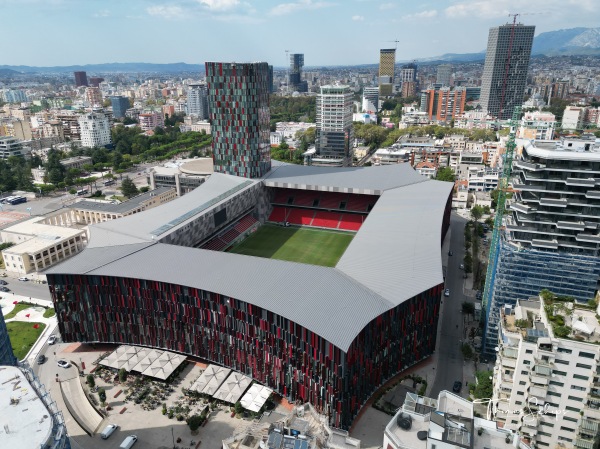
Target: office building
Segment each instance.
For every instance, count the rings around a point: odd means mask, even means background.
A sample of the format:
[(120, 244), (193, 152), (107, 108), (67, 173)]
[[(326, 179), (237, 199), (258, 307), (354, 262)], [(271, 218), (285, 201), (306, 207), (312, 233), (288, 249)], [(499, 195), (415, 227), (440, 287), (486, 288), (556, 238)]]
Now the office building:
[[(245, 374), (290, 401), (308, 402), (328, 418), (332, 427), (347, 429), (376, 389), (403, 370), (430, 356), (435, 346), (443, 279), (440, 249), (449, 226), (452, 183), (429, 180), (416, 173), (407, 163), (392, 166), (336, 168), (283, 165), (255, 179), (214, 172), (205, 183), (185, 195), (153, 209), (90, 226), (91, 242), (83, 252), (45, 271), (63, 341), (132, 344), (188, 354)], [(323, 266), (236, 254), (225, 250), (250, 235), (265, 222), (278, 223), (285, 220), (291, 224), (331, 229), (354, 237), (335, 266)], [(214, 69), (219, 70), (219, 63), (208, 70), (210, 92)], [(236, 66), (237, 78), (252, 69)], [(395, 238), (389, 238), (391, 228)]]
[(269, 93), (273, 93), (275, 91), (274, 86), (273, 66), (269, 64), (268, 69), (268, 87)]
[(187, 114), (196, 116), (198, 120), (206, 120), (209, 118), (208, 105), (208, 92), (206, 84), (191, 84), (188, 86), (187, 97)]
[(0, 366), (16, 366), (17, 360), (13, 352), (12, 347), (10, 340), (3, 313), (0, 313)]
[(308, 86), (307, 81), (302, 81), (302, 68), (304, 65), (304, 54), (290, 54), (290, 63), (288, 84), (290, 92), (298, 92), (302, 93), (308, 91)]
[(516, 432), (539, 448), (545, 447), (556, 448), (594, 449), (600, 446), (600, 324), (594, 310), (579, 307), (573, 302), (559, 301), (549, 293), (534, 298), (518, 301), (515, 307), (504, 307), (501, 312), (499, 339), (495, 342), (497, 355), (493, 379), (494, 418), (505, 430)]
[(87, 75), (85, 71), (75, 71), (74, 74), (76, 87), (87, 86), (88, 86), (88, 84)]
[(33, 448), (46, 449), (71, 449), (71, 444), (62, 414), (39, 379), (28, 366), (0, 366), (0, 400), (3, 405), (0, 409), (0, 421), (3, 427), (0, 439), (3, 448), (18, 449), (29, 449)]
[(416, 82), (417, 80), (417, 65), (414, 63), (408, 63), (410, 64), (406, 64), (401, 67), (400, 75), (402, 83), (407, 82)]
[(480, 103), (484, 111), (501, 120), (505, 120), (511, 118), (515, 106), (521, 106), (523, 102), (535, 26), (527, 26), (520, 24), (509, 24), (497, 27), (490, 28), (482, 79)]
[(510, 215), (505, 218), (506, 231), (502, 233), (493, 272), (494, 280), (487, 306), (487, 320), (483, 343), (484, 354), (495, 356), (493, 349), (496, 344), (501, 310), (505, 305), (514, 305), (517, 300), (535, 296), (543, 289), (548, 289), (558, 295), (569, 297), (584, 303), (595, 297), (600, 273), (600, 215), (596, 212), (600, 204), (600, 191), (594, 181), (595, 173), (600, 172), (600, 142), (591, 140), (563, 139), (559, 141), (525, 141), (514, 160), (512, 185), (515, 190), (509, 204)]
[(1, 100), (7, 103), (16, 103), (27, 102), (28, 100), (26, 93), (22, 90), (16, 89), (2, 89), (0, 92), (0, 100)]
[(88, 107), (93, 108), (98, 108), (102, 107), (103, 103), (102, 94), (98, 87), (88, 87), (85, 91), (85, 100)]
[(378, 111), (379, 103), (379, 87), (363, 87), (363, 95), (362, 112), (371, 112), (375, 113)]
[(83, 115), (78, 118), (79, 127), (80, 129), (82, 146), (90, 148), (97, 147), (102, 147), (110, 144), (111, 142), (110, 126), (109, 121), (105, 114), (92, 112)]
[(380, 49), (379, 76), (379, 96), (391, 96), (393, 93), (393, 88), (395, 64), (395, 59), (396, 49)]
[(353, 161), (353, 124), (352, 120), (353, 106), (353, 93), (349, 86), (339, 86), (327, 85), (321, 87), (316, 102), (316, 158), (313, 158), (313, 165), (351, 166)]
[(249, 178), (261, 177), (271, 169), (270, 148), (270, 119), (268, 86), (269, 72), (267, 63), (234, 63), (206, 62), (206, 72), (208, 89), (209, 111), (213, 137), (212, 144), (214, 164), (214, 172), (226, 173)]
[(436, 78), (436, 83), (442, 86), (450, 86), (453, 67), (449, 64), (441, 64), (437, 67)]
[(449, 88), (451, 87), (443, 87), (439, 89), (428, 89), (421, 94), (421, 110), (427, 113), (430, 120), (444, 121), (448, 123), (458, 115), (464, 113), (466, 101), (466, 89), (463, 87)]
[(111, 102), (113, 113), (113, 117), (119, 119), (125, 117), (126, 112), (130, 107), (130, 103), (128, 98), (123, 96), (111, 96)]
[(0, 159), (7, 159), (12, 156), (22, 156), (24, 157), (29, 155), (30, 151), (29, 149), (23, 146), (22, 141), (14, 137), (0, 137)]
[(98, 88), (100, 83), (104, 82), (104, 78), (100, 77), (90, 77), (89, 80), (89, 86)]

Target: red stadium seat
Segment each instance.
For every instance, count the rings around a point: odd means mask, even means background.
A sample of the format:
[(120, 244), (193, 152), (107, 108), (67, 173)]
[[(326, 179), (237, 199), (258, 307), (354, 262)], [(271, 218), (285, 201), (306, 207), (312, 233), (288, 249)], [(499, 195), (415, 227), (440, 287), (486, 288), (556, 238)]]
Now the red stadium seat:
[(340, 219), (339, 229), (355, 231), (359, 230), (363, 222), (364, 218), (362, 215), (348, 214), (342, 214), (341, 221)]

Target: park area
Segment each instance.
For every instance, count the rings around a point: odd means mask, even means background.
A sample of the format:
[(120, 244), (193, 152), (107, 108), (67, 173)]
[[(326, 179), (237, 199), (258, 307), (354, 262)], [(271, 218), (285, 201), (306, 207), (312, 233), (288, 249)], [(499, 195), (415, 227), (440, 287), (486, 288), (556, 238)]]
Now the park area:
[(28, 353), (43, 331), (46, 326), (44, 323), (36, 323), (28, 322), (13, 321), (6, 323), (8, 333), (14, 353), (18, 360), (22, 360)]
[(252, 235), (229, 251), (233, 253), (296, 262), (331, 267), (335, 266), (354, 237), (354, 233), (305, 228), (279, 226), (267, 224), (262, 226)]

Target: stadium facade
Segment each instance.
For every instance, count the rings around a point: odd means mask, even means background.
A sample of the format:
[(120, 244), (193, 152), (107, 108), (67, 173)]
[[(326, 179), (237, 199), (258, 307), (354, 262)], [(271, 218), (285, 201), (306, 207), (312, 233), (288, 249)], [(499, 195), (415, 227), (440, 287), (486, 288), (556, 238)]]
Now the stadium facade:
[[(82, 253), (48, 270), (47, 277), (64, 342), (124, 343), (166, 349), (196, 357), (237, 370), (270, 387), (288, 399), (309, 402), (329, 416), (331, 425), (347, 429), (369, 397), (388, 379), (432, 354), (435, 347), (443, 280), (441, 245), (449, 225), (452, 184), (424, 179), (407, 164), (391, 166), (335, 169), (305, 166), (274, 166), (263, 178), (251, 179), (217, 173), (195, 190), (178, 199), (148, 211), (92, 226), (90, 243)], [(355, 236), (334, 268), (235, 254), (221, 251), (268, 221), (356, 232)]]

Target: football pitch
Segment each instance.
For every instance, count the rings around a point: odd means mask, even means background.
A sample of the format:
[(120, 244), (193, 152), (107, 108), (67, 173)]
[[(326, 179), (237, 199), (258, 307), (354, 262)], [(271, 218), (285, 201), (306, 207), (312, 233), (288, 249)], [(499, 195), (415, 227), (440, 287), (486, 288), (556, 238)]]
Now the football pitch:
[(326, 230), (310, 228), (287, 227), (265, 224), (258, 229), (255, 233), (229, 251), (233, 253), (262, 257), (330, 267), (334, 267), (354, 237), (353, 233)]

